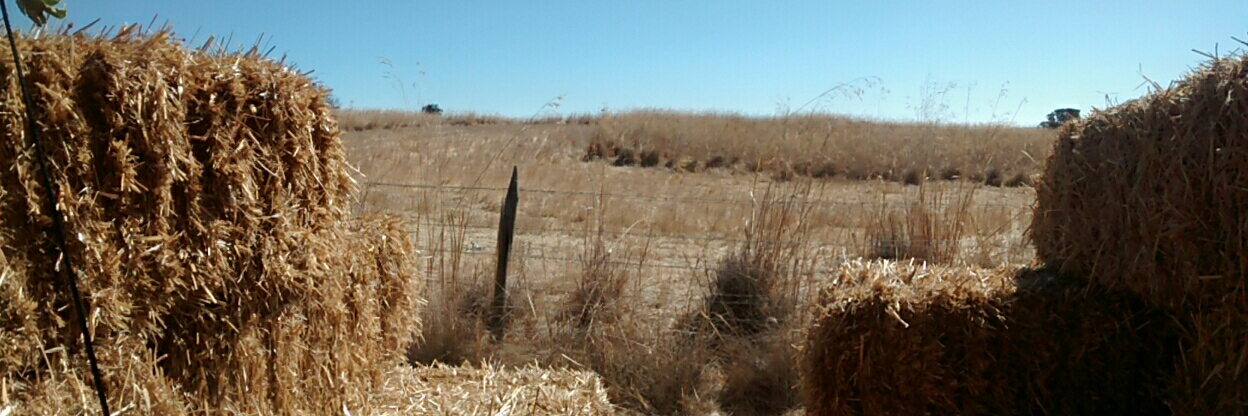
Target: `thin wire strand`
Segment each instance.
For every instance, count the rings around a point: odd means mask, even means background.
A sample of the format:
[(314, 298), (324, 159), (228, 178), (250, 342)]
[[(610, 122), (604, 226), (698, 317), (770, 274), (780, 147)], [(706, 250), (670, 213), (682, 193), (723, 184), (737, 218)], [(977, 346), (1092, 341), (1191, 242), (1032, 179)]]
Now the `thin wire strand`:
[[(596, 198), (600, 196), (616, 199), (631, 199), (655, 202), (697, 203), (739, 205), (753, 205), (757, 202), (746, 199), (726, 199), (683, 197), (658, 197), (630, 194), (598, 193), (600, 192), (536, 189), (521, 187), (519, 192), (526, 193), (589, 197)], [(384, 182), (370, 182), (362, 182), (366, 186), (420, 189), (443, 191), (494, 191), (505, 192), (507, 188), (493, 187), (420, 184), (408, 184)], [(778, 201), (770, 203), (775, 205), (792, 204), (799, 204), (809, 206), (849, 206), (872, 207), (903, 207), (908, 204), (901, 202), (851, 202), (832, 200), (806, 200), (801, 202), (795, 201)], [(1023, 206), (1004, 204), (978, 204), (975, 206), (984, 208), (1027, 209)]]

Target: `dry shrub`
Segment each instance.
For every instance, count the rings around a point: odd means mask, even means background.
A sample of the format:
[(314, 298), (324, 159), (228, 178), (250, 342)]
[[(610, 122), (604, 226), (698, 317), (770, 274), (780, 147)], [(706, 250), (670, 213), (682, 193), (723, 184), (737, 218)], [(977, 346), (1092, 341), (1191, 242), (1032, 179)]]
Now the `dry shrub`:
[(1177, 307), (1186, 301), (1217, 300), (1234, 288), (1244, 288), (1248, 251), (1248, 184), (1248, 102), (1248, 56), (1241, 55), (1207, 62), (1169, 89), (1158, 90), (1130, 104), (1100, 112), (1063, 127), (1037, 188), (1037, 202), (1030, 232), (1040, 259), (1067, 272), (1091, 277), (1104, 286), (1138, 292), (1154, 303)]
[(638, 156), (632, 149), (622, 148), (618, 152), (613, 164), (613, 165), (618, 167), (627, 166), (633, 166), (638, 164)]
[(786, 331), (795, 325), (786, 325), (786, 327), (752, 340), (735, 340), (728, 343), (720, 354), (722, 357), (723, 385), (717, 396), (717, 402), (722, 409), (732, 414), (753, 415), (779, 415), (800, 405), (799, 380), (797, 357), (800, 331)]
[(684, 414), (699, 405), (696, 396), (710, 358), (703, 341), (686, 338), (674, 329), (654, 323), (655, 316), (639, 316), (635, 294), (630, 291), (642, 270), (627, 267), (645, 262), (649, 241), (639, 247), (616, 247), (607, 240), (602, 226), (605, 222), (607, 203), (604, 189), (600, 191), (593, 210), (597, 215), (585, 223), (584, 248), (580, 262), (583, 266), (575, 280), (576, 285), (549, 324), (553, 327), (542, 336), (550, 337), (552, 364), (563, 365), (570, 363), (598, 373), (607, 387), (612, 404), (649, 414)]
[(688, 409), (699, 405), (697, 395), (705, 370), (713, 358), (703, 343), (683, 336), (670, 328), (658, 327), (652, 324), (629, 319), (611, 325), (595, 324), (574, 342), (580, 349), (576, 351), (577, 361), (598, 374), (607, 386), (612, 403), (648, 414), (663, 415), (687, 414)]
[(469, 126), (512, 123), (516, 121), (500, 116), (482, 115), (472, 111), (465, 113), (452, 113), (442, 116), (444, 123), (457, 126)]
[(1131, 294), (1087, 290), (1086, 282), (1041, 272), (932, 266), (913, 263), (857, 262), (846, 265), (832, 285), (819, 292), (815, 324), (808, 328), (801, 358), (803, 398), (809, 415), (961, 414), (966, 415), (1027, 414), (1169, 414), (1160, 396), (1163, 378), (1174, 356), (1172, 330), (1164, 314), (1149, 308)]
[(338, 121), (341, 131), (361, 131), (381, 129), (389, 130), (410, 127), (419, 127), (442, 124), (443, 119), (440, 115), (398, 110), (371, 110), (337, 109), (332, 112)]
[(716, 168), (729, 167), (731, 166), (729, 159), (721, 155), (715, 155), (708, 159), (706, 163), (707, 169), (712, 169)]
[[(391, 219), (346, 220), (353, 187), (325, 91), (297, 72), (254, 54), (242, 56), (182, 49), (167, 30), (143, 36), (131, 28), (112, 38), (52, 35), (18, 41), (25, 56), (35, 105), (67, 229), (83, 295), (92, 312), (91, 323), (113, 406), (138, 408), (145, 413), (177, 413), (176, 409), (260, 413), (327, 413), (364, 403), (386, 364), (401, 361), (401, 350), (419, 330), (410, 244), (402, 225)], [(0, 112), (11, 114), (0, 128), (0, 164), (13, 167), (0, 173), (0, 246), (5, 262), (0, 316), (5, 316), (0, 373), (22, 409), (66, 408), (59, 398), (76, 397), (92, 408), (90, 397), (58, 390), (81, 385), (56, 381), (81, 378), (78, 368), (53, 366), (44, 352), (61, 348), (81, 367), (80, 331), (68, 301), (68, 286), (53, 265), (54, 246), (45, 229), (50, 223), (25, 124), (24, 112), (7, 49), (0, 53)], [(350, 354), (340, 352), (343, 343), (353, 345)]]
[(712, 334), (716, 339), (726, 337), (753, 337), (767, 330), (773, 330), (790, 319), (795, 311), (801, 295), (802, 277), (809, 275), (812, 259), (802, 248), (810, 229), (806, 221), (812, 206), (807, 199), (811, 194), (810, 180), (792, 189), (790, 194), (782, 195), (771, 184), (761, 193), (762, 199), (757, 201), (740, 247), (722, 260), (707, 283), (707, 294), (701, 307), (693, 315), (685, 317), (682, 325), (687, 331)]
[(926, 172), (920, 172), (916, 170), (912, 169), (907, 169), (903, 174), (902, 178), (902, 182), (906, 185), (919, 185), (926, 180)]
[(785, 196), (769, 186), (762, 194), (748, 226), (741, 247), (722, 260), (707, 283), (707, 293), (702, 305), (683, 318), (680, 324), (688, 342), (700, 343), (713, 354), (723, 373), (723, 385), (716, 396), (720, 406), (725, 410), (739, 414), (779, 414), (797, 405), (797, 373), (794, 359), (795, 331), (785, 331), (804, 324), (798, 305), (803, 302), (804, 277), (810, 276), (812, 260), (802, 247), (808, 232), (807, 218), (809, 211), (810, 182), (806, 181)]
[(492, 298), (492, 285), (474, 279), (467, 287), (454, 285), (435, 296), (430, 296), (430, 300), (422, 312), (422, 337), (410, 345), (406, 352), (407, 361), (413, 365), (431, 365), (436, 362), (454, 365), (478, 363), (488, 355), (488, 347), (484, 341), (485, 321)]
[(961, 170), (955, 167), (945, 167), (940, 170), (940, 180), (950, 181), (960, 179), (962, 176)]
[[(850, 179), (871, 179), (881, 177), (897, 182), (905, 171), (936, 172), (949, 166), (968, 172), (982, 172), (991, 164), (1005, 171), (1035, 173), (1041, 168), (1034, 157), (1045, 157), (1055, 135), (1052, 130), (1006, 127), (998, 125), (970, 126), (890, 123), (816, 114), (779, 117), (753, 117), (721, 113), (684, 113), (665, 111), (643, 110), (625, 113), (604, 115), (595, 125), (586, 146), (613, 147), (640, 153), (644, 150), (668, 155), (675, 159), (688, 157), (705, 162), (708, 169), (736, 166), (740, 161), (771, 161), (742, 167), (745, 172), (760, 172), (790, 180), (795, 176), (822, 178), (835, 176), (841, 167), (849, 167)], [(804, 169), (788, 169), (797, 166), (808, 166)]]
[(1003, 186), (1008, 187), (1015, 187), (1032, 186), (1033, 182), (1031, 176), (1023, 173), (1017, 173), (1004, 182), (1003, 181)]
[(695, 322), (702, 324), (695, 328), (699, 331), (709, 331), (718, 336), (753, 336), (764, 330), (770, 321), (778, 322), (776, 317), (779, 305), (773, 297), (773, 288), (779, 273), (775, 270), (763, 268), (759, 263), (757, 257), (751, 258), (751, 253), (737, 253), (723, 260), (714, 274), (704, 307)]
[(658, 166), (662, 163), (663, 155), (659, 152), (655, 150), (649, 150), (641, 152), (639, 164), (640, 167), (653, 167)]
[(602, 234), (598, 233), (593, 237), (587, 239), (593, 242), (586, 244), (586, 252), (583, 260), (584, 268), (578, 279), (577, 285), (570, 295), (564, 310), (558, 318), (573, 323), (575, 328), (584, 329), (596, 323), (609, 324), (616, 321), (620, 314), (624, 312), (623, 298), (629, 279), (628, 272), (621, 266), (624, 262), (614, 260), (605, 243)]
[(1003, 174), (1000, 169), (994, 167), (989, 169), (984, 176), (984, 184), (988, 186), (995, 187), (1001, 187), (1003, 184)]
[(891, 260), (912, 259), (936, 263), (949, 263), (957, 259), (961, 250), (961, 242), (972, 215), (970, 211), (976, 189), (974, 185), (958, 186), (951, 191), (940, 185), (929, 185), (921, 183), (913, 197), (908, 197), (900, 211), (882, 201), (879, 210), (870, 217), (866, 229), (867, 236), (866, 258)]
[(840, 171), (838, 165), (831, 162), (824, 162), (816, 165), (811, 171), (811, 177), (818, 179), (834, 178)]
[(616, 156), (618, 149), (609, 146), (603, 143), (591, 143), (586, 150), (586, 154), (580, 159), (584, 162), (587, 162), (599, 159), (610, 159)]

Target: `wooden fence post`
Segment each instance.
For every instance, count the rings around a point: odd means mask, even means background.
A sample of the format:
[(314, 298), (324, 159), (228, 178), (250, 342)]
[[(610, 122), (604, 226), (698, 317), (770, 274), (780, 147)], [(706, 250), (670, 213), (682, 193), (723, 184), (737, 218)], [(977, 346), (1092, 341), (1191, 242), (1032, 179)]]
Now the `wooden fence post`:
[(488, 327), (495, 341), (499, 342), (503, 339), (506, 329), (506, 281), (509, 256), (513, 240), (518, 202), (518, 168), (514, 166), (507, 193), (504, 200), (500, 219), (498, 236), (496, 276)]

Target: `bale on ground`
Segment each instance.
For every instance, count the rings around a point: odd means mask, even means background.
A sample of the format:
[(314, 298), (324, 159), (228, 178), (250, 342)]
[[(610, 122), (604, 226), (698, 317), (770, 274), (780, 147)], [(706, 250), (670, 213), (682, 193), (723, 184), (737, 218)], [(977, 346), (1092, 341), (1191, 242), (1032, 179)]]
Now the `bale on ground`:
[(808, 415), (995, 414), (1014, 406), (1011, 393), (999, 384), (995, 359), (1003, 349), (1002, 340), (993, 333), (1005, 327), (1004, 300), (1012, 293), (1011, 273), (1000, 270), (973, 270), (880, 261), (847, 263), (831, 286), (820, 291), (814, 325), (808, 329), (802, 353), (801, 384)]
[(1216, 300), (1233, 288), (1245, 288), (1245, 273), (1248, 269), (1248, 203), (1248, 127), (1248, 55), (1212, 60), (1170, 88), (1154, 92), (1139, 100), (1108, 111), (1101, 111), (1062, 128), (1037, 189), (1037, 204), (1029, 233), (1041, 260), (1066, 272), (1088, 277), (1109, 288), (1132, 290), (1156, 305), (1178, 306), (1186, 301)]
[[(139, 36), (133, 26), (112, 37), (56, 35), (18, 39), (39, 126), (70, 239), (68, 257), (73, 260), (115, 410), (131, 404), (148, 413), (177, 409), (271, 413), (336, 413), (379, 382), (388, 362), (401, 363), (404, 346), (418, 333), (414, 268), (404, 227), (391, 219), (348, 220), (348, 203), (355, 189), (324, 89), (279, 62), (250, 53), (244, 55), (184, 50), (167, 30)], [(0, 330), (0, 369), (5, 397), (26, 409), (64, 409), (62, 397), (84, 398), (80, 391), (59, 391), (66, 378), (81, 378), (89, 386), (77, 320), (48, 229), (51, 223), (11, 55), (3, 47), (0, 62), (0, 184)], [(61, 367), (49, 351), (67, 354)], [(181, 403), (157, 403), (181, 396)]]
[(1167, 395), (1175, 415), (1248, 415), (1248, 303), (1242, 292), (1234, 295), (1240, 299), (1226, 299), (1222, 305), (1209, 307), (1198, 311), (1185, 311), (1178, 314), (1177, 320), (1181, 322), (1180, 336), (1182, 352), (1176, 359), (1174, 376), (1169, 382)]
[(1082, 290), (1086, 284), (1041, 273), (1020, 273), (1010, 270), (931, 266), (883, 261), (847, 263), (833, 285), (820, 291), (814, 325), (808, 329), (801, 356), (801, 385), (808, 415), (958, 414), (963, 415), (1040, 414), (1164, 414), (1164, 404), (1157, 398), (1171, 352), (1165, 349), (1165, 316), (1148, 310), (1135, 297)]
[(402, 366), (393, 368), (387, 375), (387, 381), (373, 401), (377, 406), (369, 410), (378, 415), (403, 414), (458, 415), (476, 414), (495, 415), (613, 415), (614, 411), (600, 378), (594, 372), (542, 368), (532, 365), (520, 368), (504, 368), (485, 364), (478, 368), (449, 366), (439, 363), (431, 366)]

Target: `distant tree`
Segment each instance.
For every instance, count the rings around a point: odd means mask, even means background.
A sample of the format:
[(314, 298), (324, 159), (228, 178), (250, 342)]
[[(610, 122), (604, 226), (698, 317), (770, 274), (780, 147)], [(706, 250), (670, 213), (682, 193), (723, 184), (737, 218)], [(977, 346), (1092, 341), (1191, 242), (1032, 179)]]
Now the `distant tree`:
[(436, 104), (429, 104), (422, 107), (422, 112), (428, 114), (441, 114), (443, 110)]
[(1039, 124), (1042, 128), (1056, 129), (1063, 125), (1067, 122), (1080, 119), (1080, 110), (1071, 108), (1061, 108), (1053, 111), (1046, 116), (1047, 120)]

